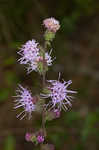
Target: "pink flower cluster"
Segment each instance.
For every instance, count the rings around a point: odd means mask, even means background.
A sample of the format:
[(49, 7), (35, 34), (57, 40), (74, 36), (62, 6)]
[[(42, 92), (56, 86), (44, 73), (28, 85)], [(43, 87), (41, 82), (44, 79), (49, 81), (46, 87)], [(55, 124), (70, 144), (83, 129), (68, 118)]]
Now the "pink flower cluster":
[(57, 32), (55, 31), (59, 30), (60, 26), (59, 21), (54, 18), (50, 17), (52, 18), (48, 18), (43, 21), (44, 26), (50, 31), (53, 32)]
[(44, 141), (44, 136), (39, 133), (36, 135), (36, 133), (26, 133), (25, 137), (26, 141), (30, 141), (34, 143), (34, 142), (39, 143), (43, 143)]

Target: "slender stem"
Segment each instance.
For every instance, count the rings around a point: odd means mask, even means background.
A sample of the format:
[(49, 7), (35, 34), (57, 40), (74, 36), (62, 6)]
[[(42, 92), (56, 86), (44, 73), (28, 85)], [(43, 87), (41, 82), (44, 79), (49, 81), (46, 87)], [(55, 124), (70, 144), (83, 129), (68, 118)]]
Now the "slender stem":
[(46, 76), (45, 67), (45, 53), (47, 48), (47, 44), (45, 40), (43, 52), (43, 89), (45, 86), (45, 80)]
[(46, 137), (46, 133), (45, 122), (45, 111), (43, 107), (42, 118), (42, 125), (44, 136), (45, 137)]
[[(45, 53), (47, 46), (46, 41), (45, 41), (43, 53), (43, 89), (45, 87), (46, 77), (45, 64)], [(42, 129), (43, 127), (44, 136), (46, 136), (46, 132), (45, 123), (45, 110), (43, 106), (42, 119)]]
[[(43, 89), (45, 86), (45, 76), (46, 76), (45, 72), (43, 72)], [(43, 68), (44, 70), (44, 67)]]

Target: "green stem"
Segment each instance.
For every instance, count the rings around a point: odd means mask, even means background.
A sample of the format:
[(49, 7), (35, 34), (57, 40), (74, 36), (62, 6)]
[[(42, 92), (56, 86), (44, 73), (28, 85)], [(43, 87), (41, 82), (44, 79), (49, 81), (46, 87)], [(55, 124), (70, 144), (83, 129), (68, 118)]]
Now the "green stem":
[[(45, 53), (47, 46), (46, 40), (45, 42), (43, 52), (43, 89), (45, 86), (46, 81), (46, 77), (45, 64)], [(43, 107), (42, 116), (42, 126), (44, 134), (44, 137), (46, 137), (46, 133), (45, 122), (45, 109)]]

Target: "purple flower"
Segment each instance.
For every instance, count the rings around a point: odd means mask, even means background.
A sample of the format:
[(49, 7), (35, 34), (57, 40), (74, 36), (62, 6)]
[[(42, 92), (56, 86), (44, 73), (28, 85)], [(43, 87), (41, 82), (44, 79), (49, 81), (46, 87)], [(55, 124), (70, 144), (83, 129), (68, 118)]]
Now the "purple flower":
[(48, 18), (43, 21), (44, 26), (50, 31), (55, 32), (58, 30), (59, 30), (60, 26), (59, 21), (52, 17), (50, 18)]
[(40, 95), (44, 98), (49, 98), (50, 96), (51, 100), (52, 101), (48, 101), (50, 102), (45, 106), (50, 108), (49, 109), (49, 110), (54, 109), (59, 109), (61, 112), (61, 109), (66, 110), (69, 108), (66, 106), (71, 106), (71, 101), (73, 97), (73, 96), (68, 95), (71, 94), (76, 93), (76, 91), (68, 90), (67, 87), (73, 82), (70, 80), (66, 82), (65, 81), (61, 82), (58, 80), (48, 80), (49, 84), (50, 85), (46, 88), (48, 88), (49, 92), (48, 94), (42, 94)]
[(38, 143), (40, 143), (44, 142), (44, 136), (40, 135), (38, 135), (37, 138)]
[(26, 141), (31, 141), (31, 133), (26, 133), (25, 137)]
[[(33, 70), (38, 71), (40, 71), (38, 69), (38, 65), (40, 61), (43, 65), (43, 57), (42, 56), (38, 56), (35, 60), (36, 61), (31, 62), (28, 66), (28, 73), (32, 72)], [(50, 55), (51, 53), (52, 52), (48, 53), (46, 51), (45, 56), (45, 63), (47, 66), (51, 66), (53, 61)]]
[(48, 53), (47, 51), (45, 54), (45, 59), (46, 61), (48, 66), (51, 66), (53, 61), (55, 58), (52, 60), (51, 55), (50, 57), (52, 50)]
[[(38, 66), (40, 61), (43, 65), (43, 58), (40, 53), (40, 49), (38, 47), (38, 42), (37, 44), (35, 40), (30, 40), (32, 41), (27, 41), (22, 47), (20, 51), (17, 53), (22, 56), (21, 57), (18, 61), (21, 63), (19, 64), (25, 64), (27, 65), (27, 69), (28, 73), (32, 72), (33, 71), (37, 71), (35, 72), (39, 71), (38, 69), (39, 67)], [(51, 66), (52, 65), (52, 61), (54, 60), (52, 60), (50, 55), (51, 53), (48, 54), (46, 51), (45, 55), (45, 59), (47, 66)]]
[(39, 48), (37, 47), (38, 43), (37, 44), (35, 40), (33, 40), (29, 41), (31, 40), (28, 41), (23, 45), (21, 49), (18, 53), (18, 54), (22, 56), (19, 60), (20, 64), (29, 64), (27, 63), (32, 62), (38, 57), (39, 53)]
[(31, 113), (36, 110), (36, 104), (35, 104), (37, 100), (37, 98), (36, 97), (32, 97), (31, 94), (30, 90), (29, 92), (26, 88), (24, 88), (20, 85), (19, 84), (19, 88), (20, 89), (16, 90), (16, 94), (18, 95), (14, 96), (18, 99), (15, 100), (16, 103), (14, 108), (16, 109), (22, 107), (25, 109), (18, 115), (17, 114), (17, 118), (20, 116), (22, 116), (20, 120), (22, 120), (28, 113), (29, 120), (31, 117)]

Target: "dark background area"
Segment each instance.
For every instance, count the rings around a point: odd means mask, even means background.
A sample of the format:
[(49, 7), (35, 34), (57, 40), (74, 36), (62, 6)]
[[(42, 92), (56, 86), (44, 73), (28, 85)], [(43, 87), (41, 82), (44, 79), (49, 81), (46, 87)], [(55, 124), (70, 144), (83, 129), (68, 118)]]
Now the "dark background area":
[(0, 150), (38, 150), (39, 148), (34, 147), (32, 143), (26, 142), (24, 138), (26, 131), (30, 131), (35, 128), (39, 128), (41, 123), (41, 117), (34, 114), (32, 120), (29, 121), (25, 119), (21, 121), (15, 117), (18, 111), (14, 111), (13, 106), (13, 100), (12, 96), (15, 95), (15, 91), (18, 83), (20, 83), (33, 89), (37, 89), (39, 85), (39, 77), (37, 73), (33, 72), (27, 76), (26, 70), (24, 65), (20, 65), (17, 61), (18, 57), (17, 52), (19, 47), (28, 40), (35, 39), (42, 44), (44, 39), (42, 38), (44, 31), (42, 24), (43, 19), (51, 17), (54, 17), (60, 21), (61, 27), (57, 33), (55, 38), (52, 44), (53, 48), (53, 55), (57, 58), (54, 62), (53, 66), (49, 68), (47, 75), (48, 79), (58, 79), (58, 72), (61, 72), (61, 77), (65, 80), (72, 80), (73, 82), (71, 89), (78, 91), (73, 102), (73, 107), (67, 112), (63, 112), (60, 118), (51, 122), (47, 122), (48, 142), (54, 144), (57, 150), (99, 150), (99, 1), (97, 0), (49, 0), (51, 1), (45, 0), (0, 0)]

